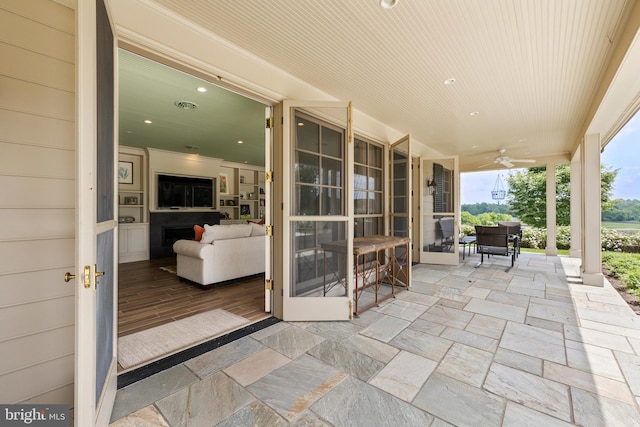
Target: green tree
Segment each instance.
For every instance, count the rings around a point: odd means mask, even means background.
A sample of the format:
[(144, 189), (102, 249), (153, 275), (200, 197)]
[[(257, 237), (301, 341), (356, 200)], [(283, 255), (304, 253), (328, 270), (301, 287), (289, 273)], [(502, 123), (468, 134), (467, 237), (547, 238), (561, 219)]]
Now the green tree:
[[(536, 167), (511, 173), (506, 179), (509, 187), (507, 199), (511, 212), (524, 223), (535, 227), (546, 228), (546, 167)], [(556, 167), (556, 224), (563, 226), (570, 225), (570, 165), (564, 164)], [(602, 165), (601, 170), (601, 201), (603, 210), (608, 210), (612, 206), (611, 193), (618, 170)]]

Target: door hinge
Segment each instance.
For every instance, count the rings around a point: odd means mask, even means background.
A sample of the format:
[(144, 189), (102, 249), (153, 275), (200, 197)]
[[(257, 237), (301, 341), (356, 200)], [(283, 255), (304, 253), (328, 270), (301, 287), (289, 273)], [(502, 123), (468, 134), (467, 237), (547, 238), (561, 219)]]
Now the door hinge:
[(273, 171), (266, 171), (265, 174), (265, 181), (266, 183), (270, 183), (273, 182)]
[(271, 279), (266, 279), (265, 282), (265, 290), (269, 290), (272, 291), (273, 289), (273, 280)]
[(273, 126), (273, 119), (271, 118), (266, 118), (266, 127), (267, 129), (271, 129)]
[(273, 225), (266, 225), (265, 228), (265, 235), (268, 236), (273, 236)]

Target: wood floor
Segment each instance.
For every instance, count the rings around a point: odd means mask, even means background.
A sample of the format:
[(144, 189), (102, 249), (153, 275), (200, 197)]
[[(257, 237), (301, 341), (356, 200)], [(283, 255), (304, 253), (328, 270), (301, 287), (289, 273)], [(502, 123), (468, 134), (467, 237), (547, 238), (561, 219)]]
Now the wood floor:
[(175, 266), (175, 257), (119, 264), (118, 333), (119, 337), (217, 308), (221, 308), (235, 314), (246, 318), (254, 322), (271, 316), (264, 311), (264, 277), (256, 276), (238, 283), (224, 284), (205, 291), (195, 284), (180, 281), (177, 275), (160, 269), (165, 266)]

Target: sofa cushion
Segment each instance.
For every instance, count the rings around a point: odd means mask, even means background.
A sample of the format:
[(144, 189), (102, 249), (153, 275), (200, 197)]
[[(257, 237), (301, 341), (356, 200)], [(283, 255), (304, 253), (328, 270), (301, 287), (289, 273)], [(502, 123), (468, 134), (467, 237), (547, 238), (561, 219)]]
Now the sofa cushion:
[(211, 243), (217, 240), (240, 238), (250, 236), (252, 228), (251, 224), (240, 224), (218, 225), (207, 225), (204, 226), (204, 232), (200, 243)]

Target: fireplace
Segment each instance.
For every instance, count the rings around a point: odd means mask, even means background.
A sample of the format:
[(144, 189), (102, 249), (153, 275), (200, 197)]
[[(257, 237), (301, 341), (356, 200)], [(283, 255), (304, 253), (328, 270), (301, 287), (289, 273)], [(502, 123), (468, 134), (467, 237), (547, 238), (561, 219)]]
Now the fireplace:
[(181, 239), (194, 239), (194, 234), (193, 226), (196, 224), (201, 225), (207, 224), (211, 225), (215, 224), (219, 224), (219, 212), (152, 212), (150, 215), (150, 258), (154, 259), (173, 256), (174, 254), (172, 247), (174, 242)]

